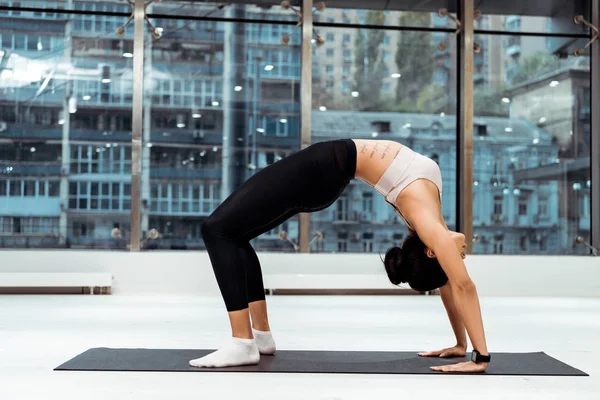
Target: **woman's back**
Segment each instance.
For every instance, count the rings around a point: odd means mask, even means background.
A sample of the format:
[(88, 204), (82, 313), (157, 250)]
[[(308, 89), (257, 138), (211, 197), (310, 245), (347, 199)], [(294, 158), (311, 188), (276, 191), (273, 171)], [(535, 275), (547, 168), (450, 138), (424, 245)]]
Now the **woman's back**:
[[(391, 196), (386, 196), (386, 200), (395, 207), (407, 224), (410, 230), (413, 230), (410, 222), (417, 213), (427, 212), (432, 213), (443, 223), (441, 208), (441, 177), (438, 166), (432, 161), (418, 154), (418, 161), (414, 162), (406, 160), (395, 160), (408, 166), (407, 171), (397, 170), (398, 175), (388, 173), (392, 179), (398, 179), (395, 185), (396, 189)], [(353, 139), (357, 148), (357, 162), (355, 178), (363, 181), (373, 187), (380, 183), (386, 172), (391, 168), (396, 157), (400, 158), (415, 154), (407, 148), (403, 150), (403, 144), (394, 141), (382, 140), (369, 140)], [(399, 175), (404, 175), (406, 179), (402, 182), (403, 178)], [(377, 188), (381, 192), (381, 186)]]

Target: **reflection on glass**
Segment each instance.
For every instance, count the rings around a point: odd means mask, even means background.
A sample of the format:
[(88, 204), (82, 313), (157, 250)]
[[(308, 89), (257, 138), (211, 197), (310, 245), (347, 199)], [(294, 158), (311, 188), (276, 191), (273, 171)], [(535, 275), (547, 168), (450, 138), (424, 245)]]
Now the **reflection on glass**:
[[(145, 104), (144, 156), (142, 187), (142, 233), (155, 229), (161, 234), (159, 238), (146, 243), (145, 249), (205, 249), (200, 229), (203, 222), (231, 192), (258, 171), (299, 149), (300, 107), (300, 32), (296, 31), (287, 44), (282, 43), (282, 37), (292, 31), (290, 25), (252, 23), (247, 24), (220, 22), (152, 18), (152, 24), (164, 28), (162, 37), (147, 44), (146, 51), (147, 72), (145, 86), (148, 94)], [(265, 9), (250, 5), (222, 8), (206, 3), (195, 6), (196, 12), (215, 13), (226, 18), (258, 19), (263, 14), (273, 19), (289, 20), (297, 18), (293, 12), (276, 7)], [(293, 218), (254, 240), (252, 244), (257, 251), (296, 251), (290, 241), (279, 239), (283, 231), (292, 242), (298, 243), (298, 218)], [(170, 2), (153, 6), (152, 13), (177, 14), (190, 2)]]
[[(160, 15), (178, 16), (183, 19), (166, 19), (164, 24), (160, 25), (167, 31), (179, 30), (184, 31), (192, 31), (196, 23), (184, 19), (194, 17), (230, 18), (263, 20), (284, 21), (298, 21), (298, 17), (295, 11), (288, 6), (283, 6), (286, 1), (256, 2), (260, 4), (252, 4), (248, 1), (241, 1), (230, 3), (198, 1), (180, 0), (170, 0), (168, 1), (156, 2), (148, 9), (148, 13), (151, 18), (155, 15)], [(300, 10), (295, 1), (289, 2), (296, 10)]]
[[(131, 60), (123, 56), (124, 52), (132, 49), (131, 37), (118, 38), (113, 34), (120, 18), (103, 16), (94, 20), (89, 16), (74, 15), (71, 19), (60, 12), (11, 10), (0, 15), (0, 22), (14, 22), (9, 29), (0, 30), (0, 140), (0, 216), (0, 247), (126, 248), (129, 234), (131, 187), (131, 111), (132, 75)], [(113, 3), (72, 2), (76, 8), (94, 4), (94, 10), (115, 11)], [(53, 3), (55, 8), (61, 8), (67, 2), (13, 2), (12, 6), (48, 6)], [(124, 233), (119, 241), (110, 236), (115, 227)], [(89, 25), (89, 21), (102, 21)]]
[[(548, 0), (543, 3), (529, 1), (513, 2), (490, 0), (475, 1), (475, 8), (480, 11), (484, 18), (499, 21), (502, 25), (498, 28), (484, 25), (475, 28), (489, 30), (500, 30), (510, 32), (552, 33), (569, 34), (589, 33), (589, 29), (574, 23), (574, 16), (583, 15), (585, 19), (590, 20), (591, 10), (591, 3), (587, 0), (580, 0), (562, 1)], [(562, 39), (556, 38), (550, 40), (565, 41)]]
[(585, 247), (574, 244), (574, 239), (578, 234), (589, 240), (590, 228), (590, 74), (589, 56), (558, 59), (544, 38), (512, 36), (480, 36), (476, 40), (484, 44), (479, 64), (476, 59), (475, 84), (473, 229), (479, 240), (473, 247), (474, 253), (503, 254), (584, 254), (589, 252)]
[[(366, 7), (353, 9), (345, 8), (337, 8), (335, 2), (326, 2), (327, 8), (320, 12), (316, 10), (314, 19), (315, 23), (328, 23), (362, 25), (401, 26), (406, 27), (451, 28), (456, 26), (447, 16), (442, 16), (441, 10), (450, 10), (451, 13), (456, 13), (456, 1), (453, 0), (449, 1), (421, 2), (413, 2), (413, 4), (402, 4), (403, 10), (382, 10), (368, 9), (370, 2), (358, 2), (356, 7)], [(390, 40), (393, 35), (384, 36), (385, 41)], [(387, 5), (392, 7), (397, 6), (392, 3)], [(379, 4), (373, 3), (374, 6)]]
[[(441, 52), (437, 46), (448, 34), (441, 32), (394, 31), (355, 29), (322, 28), (322, 34), (334, 36), (335, 42), (327, 42), (321, 47), (313, 46), (313, 94), (312, 143), (341, 138), (360, 138), (394, 140), (404, 144), (438, 162), (443, 173), (443, 214), (449, 228), (454, 229), (456, 206), (456, 99), (455, 47), (449, 46)], [(354, 180), (340, 197), (329, 209), (311, 215), (311, 234), (322, 234), (322, 239), (312, 241), (311, 252), (383, 252), (394, 244), (400, 244), (408, 232), (403, 222), (385, 200), (363, 181)], [(382, 18), (383, 12), (367, 11), (366, 19)], [(410, 13), (405, 13), (405, 18), (411, 18)]]

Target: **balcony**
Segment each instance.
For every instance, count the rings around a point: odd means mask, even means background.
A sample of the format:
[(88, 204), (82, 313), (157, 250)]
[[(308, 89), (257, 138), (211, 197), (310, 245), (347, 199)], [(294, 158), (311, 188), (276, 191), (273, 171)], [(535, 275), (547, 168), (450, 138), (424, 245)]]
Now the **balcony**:
[(6, 130), (0, 133), (0, 137), (7, 139), (36, 139), (37, 141), (50, 140), (62, 140), (62, 127), (44, 127), (39, 125), (29, 124), (13, 124), (9, 123)]
[[(153, 70), (163, 73), (170, 74), (175, 78), (183, 74), (198, 76), (222, 76), (224, 72), (224, 68), (223, 64), (214, 64), (200, 63), (196, 61), (191, 61), (179, 59), (171, 61), (167, 61), (156, 57), (153, 64)], [(178, 63), (176, 67), (170, 64), (174, 62)]]
[(492, 214), (490, 220), (491, 224), (494, 225), (501, 225), (506, 223), (507, 221), (507, 217), (501, 214)]
[(60, 176), (61, 172), (61, 162), (30, 162), (8, 161), (0, 161), (0, 175), (4, 178), (12, 176)]
[(60, 235), (56, 234), (14, 234), (12, 233), (8, 234), (2, 233), (0, 236), (0, 248), (7, 248), (11, 249), (18, 248), (32, 248), (36, 249), (43, 248), (49, 249), (50, 248), (65, 248), (66, 246), (60, 244)]
[(216, 145), (221, 146), (223, 138), (221, 131), (201, 131), (178, 129), (166, 129), (162, 130), (159, 128), (155, 128), (151, 134), (151, 142), (155, 144), (166, 143), (172, 144), (175, 143), (180, 144), (203, 145)]
[(512, 57), (513, 57), (521, 53), (521, 48), (520, 44), (514, 44), (507, 47), (506, 52), (507, 56)]
[(151, 179), (177, 179), (188, 180), (211, 179), (221, 179), (222, 175), (222, 171), (220, 167), (211, 166), (194, 168), (195, 169), (185, 168), (178, 168), (170, 166), (153, 166), (151, 169)]
[(360, 222), (360, 213), (357, 211), (346, 210), (342, 211), (336, 210), (331, 210), (332, 220), (333, 224), (355, 224)]
[[(3, 17), (0, 21), (0, 31), (5, 32), (9, 32), (13, 31), (20, 32), (32, 32), (32, 23), (34, 24), (35, 32), (40, 33), (54, 33), (58, 36), (64, 36), (66, 18), (54, 20), (48, 19), (41, 19), (38, 17), (30, 18), (26, 18), (23, 15), (19, 16)], [(31, 21), (35, 18), (35, 22)]]
[(257, 144), (260, 146), (267, 146), (265, 147), (274, 146), (290, 148), (299, 148), (300, 144), (300, 140), (299, 136), (287, 136), (265, 135), (257, 135)]
[[(221, 131), (202, 131), (179, 129), (169, 129), (153, 128), (151, 135), (151, 141), (154, 143), (171, 143), (197, 145), (221, 145), (222, 141), (222, 135)], [(42, 125), (28, 124), (14, 124), (10, 123), (5, 131), (0, 133), (0, 137), (5, 139), (22, 140), (35, 139), (36, 141), (55, 140), (62, 140), (62, 127), (47, 127)], [(70, 134), (70, 139), (74, 140), (94, 142), (127, 142), (131, 141), (131, 132), (125, 131), (103, 131), (92, 129), (71, 129)]]
[(21, 216), (26, 217), (30, 216), (45, 217), (59, 217), (61, 212), (60, 197), (45, 197), (23, 196), (0, 196), (0, 215)]

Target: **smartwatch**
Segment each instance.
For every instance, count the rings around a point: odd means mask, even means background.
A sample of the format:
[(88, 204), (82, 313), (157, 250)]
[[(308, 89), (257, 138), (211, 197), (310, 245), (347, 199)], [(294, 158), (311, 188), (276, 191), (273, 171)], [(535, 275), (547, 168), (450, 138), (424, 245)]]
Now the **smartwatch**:
[(489, 363), (491, 360), (491, 355), (484, 356), (476, 350), (473, 350), (471, 354), (471, 361), (475, 363)]

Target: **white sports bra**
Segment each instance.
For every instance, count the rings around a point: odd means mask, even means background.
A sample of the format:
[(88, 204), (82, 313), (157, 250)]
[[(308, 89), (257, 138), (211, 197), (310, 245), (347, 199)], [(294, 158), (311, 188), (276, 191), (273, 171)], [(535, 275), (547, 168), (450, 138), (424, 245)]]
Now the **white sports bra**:
[(397, 155), (374, 187), (376, 191), (383, 195), (387, 202), (393, 206), (404, 221), (409, 229), (414, 231), (413, 227), (409, 223), (400, 212), (395, 205), (397, 197), (405, 188), (416, 180), (423, 179), (431, 181), (437, 186), (440, 196), (440, 203), (442, 198), (442, 180), (441, 171), (437, 163), (429, 158), (422, 155), (403, 145)]

